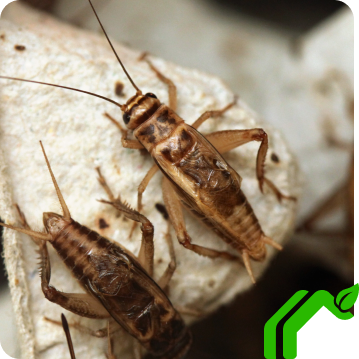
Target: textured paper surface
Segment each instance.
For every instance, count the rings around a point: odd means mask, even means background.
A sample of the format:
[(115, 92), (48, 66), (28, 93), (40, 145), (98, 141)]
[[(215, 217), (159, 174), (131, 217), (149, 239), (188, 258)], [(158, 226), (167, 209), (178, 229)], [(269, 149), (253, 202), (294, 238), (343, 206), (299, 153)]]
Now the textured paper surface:
[[(33, 229), (42, 229), (42, 212), (61, 212), (38, 142), (42, 140), (57, 180), (74, 219), (95, 230), (120, 242), (137, 255), (140, 243), (140, 231), (135, 231), (132, 241), (127, 239), (132, 223), (124, 220), (112, 209), (95, 200), (106, 196), (97, 181), (95, 167), (99, 165), (113, 190), (135, 207), (138, 185), (152, 164), (151, 158), (136, 151), (122, 148), (120, 132), (102, 114), (107, 111), (120, 120), (122, 116), (120, 110), (111, 104), (89, 96), (45, 86), (1, 80), (0, 141), (1, 145), (0, 212), (6, 223), (18, 223), (12, 204), (18, 202)], [(95, 92), (122, 102), (135, 92), (125, 77), (103, 37), (75, 29), (44, 16), (20, 7), (16, 10), (17, 24), (1, 20), (1, 74), (65, 85)], [(68, 355), (62, 328), (46, 322), (43, 316), (58, 319), (64, 310), (43, 298), (37, 268), (36, 247), (28, 237), (5, 230), (5, 256), (23, 354), (25, 358), (48, 358), (62, 358)], [(212, 311), (231, 300), (234, 296), (250, 287), (250, 280), (245, 270), (239, 264), (201, 257), (181, 247), (173, 234), (178, 267), (170, 285), (170, 297), (173, 303), (199, 310)], [(265, 233), (282, 244), (293, 229), (296, 204), (290, 201), (278, 202), (271, 192), (261, 195), (255, 175), (255, 161), (259, 143), (252, 143), (230, 152), (225, 157), (243, 178), (243, 190), (251, 203)], [(217, 130), (263, 127), (269, 133), (270, 145), (266, 169), (268, 175), (284, 193), (295, 195), (299, 193), (298, 174), (296, 164), (281, 135), (265, 124), (240, 100), (238, 105), (221, 118), (209, 120), (201, 129), (204, 134)], [(184, 69), (158, 59), (153, 59), (156, 66), (176, 83), (178, 90), (178, 113), (190, 124), (206, 110), (221, 108), (234, 99), (231, 91), (218, 79), (195, 70)], [(164, 237), (166, 223), (153, 206), (157, 203), (163, 203), (160, 185), (161, 175), (157, 173), (144, 194), (144, 213), (155, 225), (155, 279), (159, 278), (170, 260)], [(133, 51), (116, 44), (116, 48), (138, 86), (145, 92), (152, 91), (166, 103), (168, 98), (166, 86), (159, 81), (146, 63), (137, 61), (140, 52)], [(188, 231), (195, 243), (222, 250), (228, 249), (227, 245), (203, 225), (186, 213), (185, 217)], [(72, 330), (78, 359), (87, 357), (102, 358), (106, 350), (106, 340), (96, 339)], [(56, 288), (68, 292), (80, 292), (79, 286), (51, 250), (52, 275), (51, 282)], [(126, 335), (116, 342), (116, 352), (121, 359), (133, 357), (130, 351), (131, 342)], [(82, 324), (94, 329), (105, 326), (106, 322), (79, 318), (67, 312), (68, 321), (79, 320)], [(254, 273), (258, 279), (276, 250), (269, 248), (267, 260), (263, 263), (253, 263)], [(115, 97), (114, 86), (116, 81), (124, 82), (124, 97)], [(103, 231), (99, 229), (100, 217), (111, 225)], [(281, 161), (277, 164), (269, 160), (274, 151)], [(25, 45), (25, 51), (16, 51), (15, 45)]]

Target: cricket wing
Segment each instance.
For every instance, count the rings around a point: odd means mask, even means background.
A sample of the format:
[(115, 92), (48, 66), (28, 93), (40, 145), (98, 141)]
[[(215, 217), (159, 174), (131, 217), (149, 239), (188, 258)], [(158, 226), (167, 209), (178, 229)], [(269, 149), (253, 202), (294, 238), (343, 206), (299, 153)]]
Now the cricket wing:
[(175, 162), (170, 162), (169, 159), (174, 157), (171, 153), (177, 154), (183, 147), (183, 141), (177, 141), (177, 147), (175, 140), (167, 142), (171, 145), (161, 144), (156, 151), (156, 160), (162, 171), (170, 181), (185, 207), (198, 217), (228, 243), (239, 250), (247, 247), (247, 243), (252, 241), (254, 237), (244, 235), (249, 230), (250, 236), (254, 233), (257, 238), (262, 234), (261, 230), (251, 207), (241, 189), (241, 177), (224, 159), (208, 140), (192, 127), (185, 125), (186, 136), (181, 131), (181, 137), (187, 139), (187, 150), (182, 153), (181, 159)]
[(97, 265), (99, 272), (99, 277), (87, 283), (87, 288), (103, 305), (114, 319), (128, 332), (146, 346), (151, 338), (159, 336), (165, 330), (164, 323), (166, 323), (172, 318), (179, 316), (173, 307), (166, 295), (156, 283), (146, 272), (140, 264), (133, 258), (129, 256), (118, 247), (115, 247), (111, 249), (111, 255), (107, 255), (107, 258), (98, 258)]

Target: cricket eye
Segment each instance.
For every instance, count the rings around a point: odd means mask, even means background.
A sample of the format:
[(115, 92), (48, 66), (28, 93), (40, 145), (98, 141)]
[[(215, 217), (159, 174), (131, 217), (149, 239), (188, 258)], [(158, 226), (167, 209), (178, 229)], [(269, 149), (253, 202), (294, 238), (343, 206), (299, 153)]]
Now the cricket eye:
[(130, 114), (126, 112), (123, 114), (123, 120), (126, 125), (129, 123), (130, 119)]
[(148, 93), (144, 96), (148, 97), (152, 97), (151, 98), (157, 99), (156, 95), (152, 93)]

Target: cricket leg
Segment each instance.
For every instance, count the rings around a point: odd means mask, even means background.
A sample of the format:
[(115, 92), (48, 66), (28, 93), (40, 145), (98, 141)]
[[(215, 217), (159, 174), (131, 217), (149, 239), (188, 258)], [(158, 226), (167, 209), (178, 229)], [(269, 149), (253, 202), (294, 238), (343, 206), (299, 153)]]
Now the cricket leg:
[(170, 261), (165, 271), (161, 277), (157, 282), (158, 286), (159, 285), (165, 292), (171, 279), (176, 269), (176, 261), (175, 252), (173, 244), (171, 235), (170, 234), (170, 225), (168, 221), (168, 227), (167, 232), (165, 236), (168, 247), (169, 247)]
[(237, 96), (235, 96), (234, 100), (222, 109), (220, 110), (212, 110), (204, 112), (191, 126), (196, 129), (198, 129), (200, 125), (202, 125), (207, 119), (212, 118), (220, 117), (221, 116), (227, 111), (234, 106), (237, 102)]
[[(147, 173), (146, 175), (141, 182), (138, 188), (137, 211), (140, 212), (142, 211), (142, 197), (143, 193), (147, 187), (148, 184), (155, 174), (159, 169), (157, 165), (155, 164), (154, 164)], [(135, 221), (131, 229), (129, 236), (129, 238), (131, 238), (135, 229), (137, 226), (137, 222)]]
[(108, 343), (108, 348), (107, 359), (116, 359), (116, 357), (113, 352), (113, 342), (111, 337), (111, 333), (112, 333), (110, 329), (110, 321), (108, 321), (107, 329)]
[(266, 156), (268, 149), (268, 137), (266, 133), (263, 129), (257, 128), (256, 129), (240, 130), (233, 130), (219, 131), (206, 135), (206, 137), (217, 150), (222, 154), (242, 145), (252, 141), (259, 141), (261, 144), (257, 154), (256, 167), (256, 174), (261, 192), (263, 193), (263, 185), (266, 184), (274, 193), (280, 202), (282, 199), (295, 200), (297, 199), (295, 197), (282, 194), (272, 181), (265, 177), (264, 172), (264, 165)]
[(132, 343), (133, 341), (133, 358), (136, 359), (142, 359), (142, 347), (139, 341), (133, 338)]
[(169, 106), (173, 111), (177, 111), (177, 92), (176, 87), (172, 80), (171, 80), (163, 75), (152, 63), (147, 57), (148, 54), (149, 53), (145, 52), (140, 56), (139, 60), (143, 60), (147, 62), (152, 71), (154, 71), (157, 76), (159, 80), (166, 84), (168, 86)]
[(142, 197), (143, 193), (146, 189), (150, 181), (159, 169), (157, 165), (158, 164), (154, 164), (147, 173), (146, 175), (141, 182), (138, 188), (138, 198), (137, 211), (140, 212), (142, 211)]
[(162, 185), (163, 193), (163, 197), (165, 204), (167, 210), (173, 227), (174, 227), (179, 243), (188, 249), (200, 255), (212, 258), (223, 258), (229, 260), (234, 260), (238, 262), (239, 258), (227, 252), (214, 250), (209, 248), (197, 245), (191, 243), (191, 239), (187, 232), (183, 216), (181, 203), (176, 193), (172, 187), (170, 182), (164, 177)]
[(115, 208), (124, 214), (128, 218), (134, 221), (141, 223), (142, 241), (138, 258), (140, 262), (151, 277), (153, 274), (153, 268), (154, 248), (153, 237), (154, 231), (152, 223), (144, 216), (135, 210), (130, 207), (127, 203), (124, 203), (117, 199), (113, 202), (108, 201), (104, 200), (100, 200), (100, 202), (112, 205)]
[[(109, 334), (111, 335), (117, 332), (122, 331), (124, 332), (124, 330), (114, 319), (110, 318), (109, 322), (113, 323), (111, 327), (110, 328), (110, 333), (109, 330), (109, 326), (96, 330), (87, 327), (76, 322), (70, 323), (68, 323), (68, 326), (75, 329), (82, 333), (99, 338), (103, 338), (108, 336)], [(46, 317), (44, 317), (44, 320), (53, 324), (62, 326), (62, 322)]]
[(115, 202), (116, 200), (120, 200), (120, 196), (119, 196), (116, 198), (113, 194), (112, 190), (109, 187), (106, 181), (101, 172), (100, 167), (97, 167), (95, 168), (98, 174), (98, 181), (105, 191), (108, 197), (111, 202)]
[(132, 139), (132, 140), (127, 138), (128, 136), (128, 130), (124, 129), (121, 125), (117, 120), (107, 113), (104, 113), (104, 114), (110, 121), (116, 125), (116, 126), (120, 131), (122, 135), (121, 141), (124, 148), (137, 149), (144, 149), (144, 148), (141, 143), (137, 140), (136, 139)]

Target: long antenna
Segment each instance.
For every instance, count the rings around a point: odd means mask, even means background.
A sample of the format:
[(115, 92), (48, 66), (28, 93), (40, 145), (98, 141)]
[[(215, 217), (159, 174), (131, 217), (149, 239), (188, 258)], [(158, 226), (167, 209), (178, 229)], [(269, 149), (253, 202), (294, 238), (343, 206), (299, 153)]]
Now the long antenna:
[(67, 89), (87, 94), (103, 99), (114, 104), (118, 106), (123, 110), (125, 105), (122, 105), (115, 101), (100, 95), (90, 92), (70, 87), (53, 84), (49, 83), (36, 81), (23, 79), (12, 77), (4, 76), (0, 76), (0, 78), (12, 80), (14, 80), (26, 82), (38, 84), (47, 85), (60, 88)]
[(64, 217), (66, 219), (71, 219), (71, 216), (68, 208), (65, 202), (63, 197), (56, 180), (51, 168), (50, 164), (46, 155), (42, 142), (40, 140), (40, 143), (45, 159), (46, 162), (54, 185), (63, 211)]
[(141, 94), (142, 92), (136, 85), (128, 73), (122, 62), (119, 57), (114, 48), (103, 26), (99, 18), (91, 1), (92, 0), (88, 0), (101, 27), (107, 39), (109, 44), (111, 47), (113, 51), (123, 70), (131, 83), (136, 90), (138, 94)]

